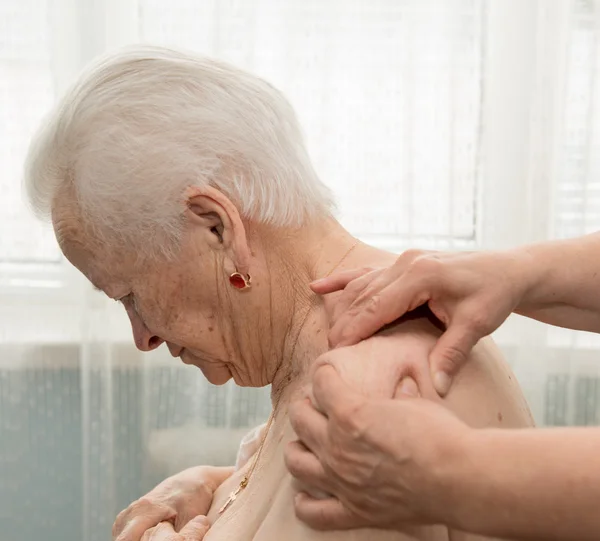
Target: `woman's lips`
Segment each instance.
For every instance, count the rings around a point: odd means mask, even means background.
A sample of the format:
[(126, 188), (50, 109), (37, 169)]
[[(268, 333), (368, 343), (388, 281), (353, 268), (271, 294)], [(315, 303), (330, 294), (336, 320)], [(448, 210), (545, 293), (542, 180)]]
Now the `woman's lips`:
[(190, 353), (185, 350), (184, 349), (180, 356), (181, 359), (184, 364), (193, 365), (198, 365), (201, 363), (206, 364), (221, 365), (225, 366), (224, 362), (217, 360), (212, 360), (201, 357)]
[(220, 361), (202, 359), (189, 353), (185, 355), (181, 354), (181, 359), (184, 364), (197, 366), (209, 382), (214, 385), (223, 385), (232, 378), (232, 374), (226, 364)]

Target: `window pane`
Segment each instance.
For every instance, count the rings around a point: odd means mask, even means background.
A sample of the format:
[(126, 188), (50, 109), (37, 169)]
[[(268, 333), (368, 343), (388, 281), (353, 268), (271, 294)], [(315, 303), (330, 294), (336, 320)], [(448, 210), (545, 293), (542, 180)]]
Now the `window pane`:
[[(571, 238), (600, 230), (600, 129), (599, 120), (600, 92), (598, 75), (600, 71), (600, 28), (597, 23), (600, 5), (599, 0), (575, 0), (572, 7), (571, 30), (567, 59), (567, 71), (565, 91), (564, 128), (560, 166), (555, 192), (554, 236), (558, 238)], [(551, 346), (565, 347), (600, 348), (600, 335), (593, 333), (574, 333), (570, 330), (554, 327), (548, 327), (548, 339)]]
[(389, 0), (281, 2), (277, 0), (212, 2), (191, 0), (141, 0), (141, 34), (146, 42), (184, 47), (227, 60), (267, 78), (287, 95), (298, 112), (318, 173), (335, 190), (344, 224), (356, 234), (376, 240), (408, 238), (471, 239), (475, 237), (478, 148), (480, 125), (483, 2), (476, 0)]
[(50, 67), (48, 29), (48, 8), (46, 0), (1, 0), (0, 5), (0, 189), (2, 193), (0, 200), (0, 262), (56, 261), (59, 253), (51, 229), (37, 221), (25, 204), (22, 189), (23, 163), (29, 142), (42, 117), (51, 108), (53, 97), (53, 84)]
[(558, 238), (567, 238), (600, 230), (600, 118), (598, 113), (600, 104), (600, 91), (598, 75), (600, 68), (600, 35), (597, 23), (600, 2), (587, 0), (578, 0), (574, 3), (572, 32), (569, 48), (565, 111), (565, 130), (561, 168), (556, 190), (556, 199), (555, 233)]

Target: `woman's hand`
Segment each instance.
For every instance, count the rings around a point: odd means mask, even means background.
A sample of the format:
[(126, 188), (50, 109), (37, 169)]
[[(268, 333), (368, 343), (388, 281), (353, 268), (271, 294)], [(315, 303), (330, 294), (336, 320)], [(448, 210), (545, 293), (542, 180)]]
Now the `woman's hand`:
[[(165, 480), (146, 495), (133, 503), (118, 515), (113, 527), (113, 540), (118, 541), (139, 541), (149, 539), (157, 541), (163, 537), (172, 541), (179, 541), (179, 537), (167, 537), (178, 531), (182, 541), (199, 541), (204, 535), (197, 537), (209, 521), (204, 517), (211, 507), (214, 492), (233, 472), (235, 468), (200, 466), (185, 470)], [(155, 537), (148, 537), (148, 530), (153, 531)]]
[(327, 499), (315, 499), (302, 492), (295, 498), (295, 508), (298, 517), (315, 529), (344, 529), (371, 527), (405, 530), (407, 525), (444, 523), (450, 525), (456, 519), (448, 513), (459, 512), (450, 479), (469, 477), (469, 439), (473, 431), (444, 408), (429, 401), (414, 397), (416, 386), (408, 386), (405, 398), (397, 400), (373, 400), (351, 391), (332, 367), (325, 365), (317, 370), (313, 379), (313, 404), (307, 399), (295, 402), (290, 409), (290, 421), (300, 441), (288, 444), (285, 457), (288, 470), (303, 485), (334, 496)]
[(174, 528), (172, 523), (168, 522), (162, 522), (148, 530), (144, 534), (141, 541), (202, 541), (204, 537), (210, 528), (210, 524), (208, 520), (205, 516), (199, 516), (189, 521), (178, 533)]
[(407, 251), (390, 267), (371, 271), (367, 270), (348, 271), (314, 282), (311, 286), (316, 293), (326, 294), (344, 289), (331, 315), (330, 343), (333, 347), (352, 345), (372, 335), (384, 326), (425, 303), (446, 328), (430, 355), (430, 365), (435, 388), (442, 397), (448, 392), (453, 377), (464, 363), (476, 341), (497, 329), (517, 306), (531, 284), (532, 259), (525, 251), (466, 253), (450, 253)]

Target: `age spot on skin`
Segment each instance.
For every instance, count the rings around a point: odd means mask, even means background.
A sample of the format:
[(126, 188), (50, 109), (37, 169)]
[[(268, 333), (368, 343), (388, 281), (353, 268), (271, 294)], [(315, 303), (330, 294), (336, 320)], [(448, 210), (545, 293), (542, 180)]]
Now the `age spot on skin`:
[(213, 332), (214, 328), (211, 326), (209, 326), (208, 329), (209, 332)]
[(498, 412), (498, 413), (497, 417), (499, 422), (502, 422), (503, 420), (503, 416), (501, 412)]

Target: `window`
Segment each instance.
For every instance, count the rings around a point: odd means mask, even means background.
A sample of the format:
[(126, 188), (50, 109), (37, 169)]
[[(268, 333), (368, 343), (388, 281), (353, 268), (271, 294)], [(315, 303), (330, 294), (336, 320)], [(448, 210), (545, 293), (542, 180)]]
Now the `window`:
[(483, 18), (484, 2), (476, 0), (444, 1), (426, 0), (379, 0), (368, 2), (324, 2), (317, 0), (298, 2), (199, 2), (192, 0), (174, 0), (167, 11), (160, 0), (140, 0), (140, 34), (143, 41), (185, 47), (209, 55), (218, 56), (257, 73), (280, 88), (290, 99), (306, 132), (309, 149), (321, 178), (336, 191), (342, 222), (356, 234), (376, 244), (393, 247), (417, 239), (423, 244), (440, 245), (474, 243), (476, 235), (479, 141), (481, 127)]
[(600, 3), (589, 0), (576, 0), (573, 5), (572, 30), (568, 51), (564, 122), (563, 154), (556, 191), (555, 235), (560, 238), (568, 238), (600, 230), (600, 112), (599, 107), (600, 101), (600, 34), (597, 20), (600, 16)]
[[(117, 304), (109, 304), (61, 259), (51, 230), (37, 222), (26, 209), (21, 193), (22, 165), (31, 135), (57, 96), (90, 58), (116, 46), (142, 41), (187, 48), (224, 59), (259, 74), (282, 90), (297, 110), (317, 172), (337, 193), (341, 220), (353, 232), (371, 243), (399, 251), (410, 245), (435, 248), (501, 248), (554, 236), (568, 237), (600, 228), (599, 142), (598, 137), (600, 0), (100, 0), (0, 0), (0, 442), (0, 473), (5, 490), (0, 489), (0, 522), (7, 538), (105, 541), (116, 513), (166, 475), (199, 461), (231, 463), (243, 427), (267, 417), (269, 397), (245, 388), (210, 388), (200, 373), (169, 359), (164, 347), (143, 357), (134, 351), (126, 315)], [(600, 381), (597, 358), (600, 336), (561, 330), (514, 318), (496, 336), (517, 374), (538, 421), (553, 425), (600, 422)]]
[(49, 51), (48, 2), (44, 0), (1, 0), (0, 5), (0, 188), (2, 195), (0, 199), (0, 263), (58, 262), (59, 252), (51, 229), (38, 222), (27, 208), (22, 195), (22, 172), (24, 159), (30, 140), (42, 117), (51, 107), (55, 96)]

